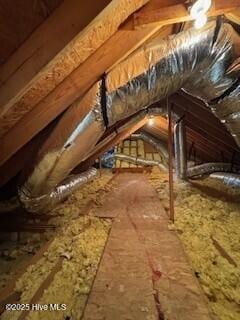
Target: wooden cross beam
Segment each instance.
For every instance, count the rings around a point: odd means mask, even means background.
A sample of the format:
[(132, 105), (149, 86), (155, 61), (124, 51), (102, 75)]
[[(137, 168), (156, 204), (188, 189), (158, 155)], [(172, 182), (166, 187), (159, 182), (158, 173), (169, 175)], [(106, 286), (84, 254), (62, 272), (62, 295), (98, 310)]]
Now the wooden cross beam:
[[(189, 21), (193, 20), (191, 19), (189, 10), (188, 6), (185, 1), (179, 0), (180, 1), (175, 1), (176, 3), (172, 5), (162, 6), (162, 2), (160, 0), (158, 5), (157, 0), (154, 7), (150, 6), (146, 6), (145, 9), (138, 12), (134, 14), (134, 25), (136, 29), (148, 26), (153, 24), (162, 26), (170, 24), (180, 23)], [(234, 11), (240, 8), (240, 0), (213, 0), (212, 6), (207, 13), (208, 17), (212, 17), (229, 13)]]
[(235, 11), (227, 13), (226, 16), (229, 20), (239, 25), (240, 25), (240, 8), (237, 8)]

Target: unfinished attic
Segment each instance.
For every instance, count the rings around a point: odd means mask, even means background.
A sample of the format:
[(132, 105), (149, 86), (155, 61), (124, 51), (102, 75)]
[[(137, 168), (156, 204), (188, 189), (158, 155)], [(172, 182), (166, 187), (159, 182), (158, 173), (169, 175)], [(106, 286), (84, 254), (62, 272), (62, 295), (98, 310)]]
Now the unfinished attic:
[(240, 0), (100, 0), (90, 1), (68, 0), (0, 0), (0, 306), (0, 320), (240, 320), (240, 13)]

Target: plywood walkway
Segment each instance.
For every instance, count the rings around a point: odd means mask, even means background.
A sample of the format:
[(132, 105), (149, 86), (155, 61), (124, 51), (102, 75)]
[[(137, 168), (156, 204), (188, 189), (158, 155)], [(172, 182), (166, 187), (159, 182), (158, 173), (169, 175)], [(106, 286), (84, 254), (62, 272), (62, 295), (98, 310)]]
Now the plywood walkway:
[(96, 212), (98, 216), (113, 217), (113, 224), (103, 257), (83, 316), (83, 320), (209, 320), (210, 316), (198, 284), (191, 271), (179, 241), (174, 232), (168, 230), (168, 220), (155, 191), (144, 174), (132, 174), (128, 173), (119, 175), (115, 180), (117, 184), (115, 189), (105, 202), (104, 206)]

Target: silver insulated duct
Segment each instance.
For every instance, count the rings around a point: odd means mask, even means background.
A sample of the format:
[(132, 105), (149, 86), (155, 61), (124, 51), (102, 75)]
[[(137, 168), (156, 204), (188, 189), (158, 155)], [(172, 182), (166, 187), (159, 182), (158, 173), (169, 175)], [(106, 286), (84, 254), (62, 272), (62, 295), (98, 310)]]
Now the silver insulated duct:
[(160, 154), (162, 162), (166, 167), (168, 163), (168, 150), (166, 144), (166, 143), (151, 136), (151, 135), (144, 132), (142, 132), (138, 133), (132, 134), (130, 138), (133, 139), (137, 140), (140, 139), (154, 147), (156, 151)]
[(230, 163), (207, 163), (203, 164), (189, 168), (188, 167), (187, 173), (187, 177), (190, 178), (191, 178), (208, 174), (215, 172), (230, 172), (232, 169), (232, 164)]
[(85, 184), (93, 180), (97, 175), (97, 169), (91, 168), (85, 172), (77, 175), (71, 175), (68, 177), (58, 186), (51, 192), (48, 194), (44, 194), (39, 197), (33, 197), (30, 191), (23, 188), (19, 190), (19, 198), (25, 209), (30, 212), (40, 212), (47, 211), (52, 208), (57, 204), (61, 202), (67, 198), (70, 194)]
[(149, 166), (156, 166), (160, 168), (161, 170), (166, 171), (167, 169), (167, 167), (163, 165), (160, 161), (154, 160), (150, 160), (143, 158), (131, 156), (120, 153), (117, 153), (113, 154), (108, 156), (110, 157), (105, 157), (104, 161), (105, 160), (107, 160), (113, 158), (116, 160), (118, 160), (128, 162), (136, 165)]
[(210, 176), (210, 178), (223, 182), (223, 184), (233, 187), (240, 187), (240, 176), (239, 174), (229, 173), (215, 172), (217, 173), (212, 173)]
[[(128, 58), (115, 67), (106, 77), (99, 81), (88, 91), (86, 95), (69, 108), (61, 118), (59, 123), (42, 149), (32, 171), (21, 189), (29, 191), (28, 197), (40, 197), (46, 193), (49, 193), (66, 178), (73, 168), (84, 160), (95, 148), (106, 127), (114, 125), (118, 121), (133, 115), (182, 88), (194, 96), (199, 97), (209, 104), (214, 113), (226, 124), (239, 144), (240, 139), (239, 120), (239, 99), (238, 64), (240, 41), (239, 36), (228, 23), (209, 22), (202, 30), (191, 29), (184, 31), (165, 40), (156, 39), (136, 51)], [(88, 110), (83, 116), (84, 110)]]

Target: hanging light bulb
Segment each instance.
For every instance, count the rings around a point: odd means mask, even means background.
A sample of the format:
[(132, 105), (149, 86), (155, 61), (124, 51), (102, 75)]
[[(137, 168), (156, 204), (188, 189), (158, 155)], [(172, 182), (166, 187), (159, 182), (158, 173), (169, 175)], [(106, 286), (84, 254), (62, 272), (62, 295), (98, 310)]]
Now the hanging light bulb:
[(153, 126), (155, 121), (154, 122), (154, 118), (152, 115), (148, 120), (147, 124), (150, 126)]
[(212, 1), (210, 0), (197, 0), (193, 5), (190, 10), (190, 15), (192, 19), (198, 19), (198, 17), (203, 15), (207, 13), (207, 12), (210, 8), (212, 4)]
[(207, 18), (206, 14), (202, 14), (200, 15), (199, 15), (196, 19), (194, 23), (195, 28), (198, 29), (202, 28), (206, 23), (207, 22)]

